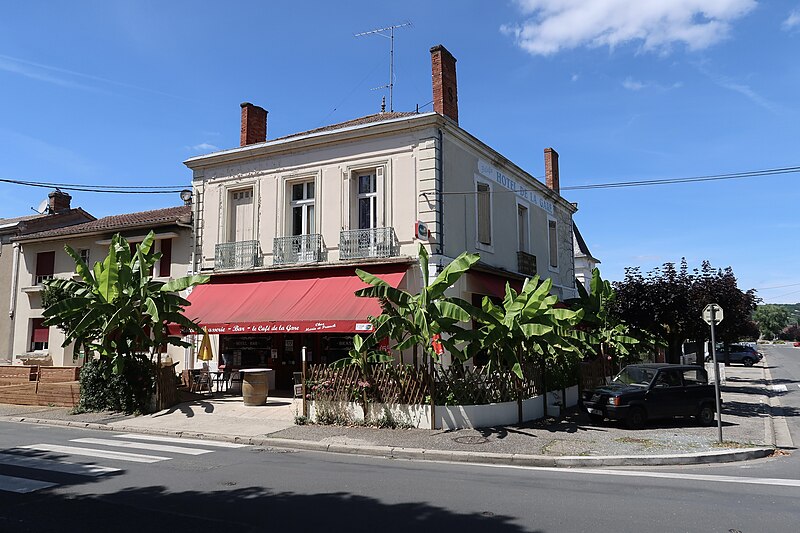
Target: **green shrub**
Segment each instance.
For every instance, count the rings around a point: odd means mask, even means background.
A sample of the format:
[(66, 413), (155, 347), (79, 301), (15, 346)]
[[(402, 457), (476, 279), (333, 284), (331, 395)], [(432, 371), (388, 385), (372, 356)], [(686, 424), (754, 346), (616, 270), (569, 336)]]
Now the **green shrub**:
[(153, 365), (150, 361), (140, 358), (126, 358), (124, 367), (119, 374), (113, 373), (110, 362), (101, 360), (97, 361), (90, 360), (85, 363), (80, 374), (81, 396), (77, 410), (83, 412), (108, 410), (122, 412), (127, 414), (147, 412), (150, 398), (155, 388)]

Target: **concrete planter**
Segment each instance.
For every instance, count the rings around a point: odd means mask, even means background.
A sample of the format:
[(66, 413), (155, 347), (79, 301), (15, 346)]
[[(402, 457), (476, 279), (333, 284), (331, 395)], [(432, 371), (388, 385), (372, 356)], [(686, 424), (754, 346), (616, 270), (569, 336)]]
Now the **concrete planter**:
[[(449, 406), (437, 405), (435, 409), (435, 429), (457, 429), (489, 427), (516, 424), (518, 420), (518, 411), (517, 402), (504, 402), (481, 405), (463, 405)], [(402, 424), (423, 429), (431, 429), (430, 405), (380, 404), (369, 404), (369, 417), (372, 422), (387, 416)], [(351, 402), (323, 402), (309, 401), (309, 418), (316, 422), (319, 416), (328, 417), (332, 415), (351, 421), (363, 420), (363, 412), (360, 404)], [(523, 421), (535, 420), (543, 417), (541, 396), (535, 396), (522, 401)], [(560, 413), (562, 394), (559, 390), (548, 393), (548, 416), (556, 416)], [(562, 408), (568, 408), (578, 404), (578, 389), (577, 385), (566, 389), (567, 404)]]

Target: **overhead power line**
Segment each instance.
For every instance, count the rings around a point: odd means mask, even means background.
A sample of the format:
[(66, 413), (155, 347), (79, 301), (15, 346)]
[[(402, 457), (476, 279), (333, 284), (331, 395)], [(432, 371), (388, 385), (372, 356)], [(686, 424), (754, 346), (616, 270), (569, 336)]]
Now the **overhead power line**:
[(171, 194), (178, 193), (189, 187), (183, 186), (138, 186), (104, 185), (77, 184), (28, 181), (0, 178), (0, 183), (6, 183), (32, 187), (45, 188), (57, 188), (63, 190), (98, 193), (123, 194)]

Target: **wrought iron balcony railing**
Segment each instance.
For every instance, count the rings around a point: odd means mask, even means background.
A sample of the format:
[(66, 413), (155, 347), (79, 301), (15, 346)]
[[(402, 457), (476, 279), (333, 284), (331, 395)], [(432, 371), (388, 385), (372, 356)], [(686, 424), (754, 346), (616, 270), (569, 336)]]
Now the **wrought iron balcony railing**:
[(273, 260), (276, 265), (317, 262), (325, 261), (327, 257), (327, 252), (321, 234), (308, 234), (283, 237), (275, 237), (273, 247)]
[(341, 260), (345, 260), (369, 258), (382, 258), (398, 256), (400, 249), (398, 240), (392, 226), (391, 227), (377, 228), (341, 231), (340, 235), (339, 254)]
[(262, 266), (262, 260), (261, 253), (258, 241), (237, 241), (239, 242), (223, 243), (217, 244), (215, 248), (215, 257), (214, 270), (233, 270), (250, 269)]
[(517, 251), (518, 265), (518, 272), (525, 275), (531, 276), (535, 276), (537, 273), (537, 263), (536, 256), (530, 254), (522, 251)]

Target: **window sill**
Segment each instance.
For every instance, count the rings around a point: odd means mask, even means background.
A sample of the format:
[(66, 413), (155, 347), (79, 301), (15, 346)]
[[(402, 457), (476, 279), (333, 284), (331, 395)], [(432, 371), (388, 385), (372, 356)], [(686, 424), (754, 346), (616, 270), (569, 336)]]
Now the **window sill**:
[(494, 249), (493, 245), (489, 245), (478, 242), (476, 242), (475, 247), (478, 250), (489, 253), (494, 253)]

